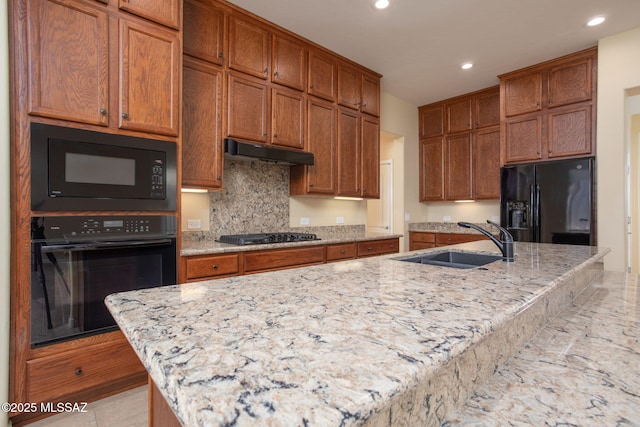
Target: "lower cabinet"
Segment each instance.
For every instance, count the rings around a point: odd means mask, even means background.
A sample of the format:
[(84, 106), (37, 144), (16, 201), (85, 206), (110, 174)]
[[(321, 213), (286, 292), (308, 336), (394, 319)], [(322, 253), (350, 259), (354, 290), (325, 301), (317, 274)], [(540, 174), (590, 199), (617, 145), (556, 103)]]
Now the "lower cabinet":
[(450, 245), (488, 239), (486, 236), (478, 234), (460, 233), (445, 233), (425, 232), (411, 231), (409, 234), (409, 240), (410, 250), (417, 250)]
[(131, 381), (140, 385), (146, 375), (145, 369), (126, 339), (122, 338), (111, 342), (105, 342), (50, 355), (27, 361), (27, 399), (31, 402), (43, 402), (56, 401), (73, 395), (120, 382)]
[(215, 255), (204, 255), (184, 256), (180, 257), (179, 276), (179, 283), (190, 282), (271, 271), (357, 258), (395, 253), (399, 252), (399, 238), (394, 238), (386, 239), (308, 246), (289, 248), (248, 251)]

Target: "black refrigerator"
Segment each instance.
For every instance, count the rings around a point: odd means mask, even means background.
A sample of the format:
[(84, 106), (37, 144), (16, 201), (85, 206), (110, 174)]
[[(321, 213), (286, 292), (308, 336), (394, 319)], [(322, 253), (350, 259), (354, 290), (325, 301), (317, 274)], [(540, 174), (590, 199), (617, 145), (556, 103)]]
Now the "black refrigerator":
[(594, 158), (581, 158), (540, 163), (506, 166), (501, 169), (501, 225), (509, 230), (515, 241), (585, 245), (595, 245), (594, 178)]

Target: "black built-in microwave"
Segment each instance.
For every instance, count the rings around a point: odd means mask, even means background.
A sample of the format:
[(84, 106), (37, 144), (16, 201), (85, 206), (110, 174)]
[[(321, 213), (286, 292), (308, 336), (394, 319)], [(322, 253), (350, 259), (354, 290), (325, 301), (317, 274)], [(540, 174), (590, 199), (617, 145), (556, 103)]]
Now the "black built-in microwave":
[(176, 175), (176, 144), (173, 142), (110, 134), (79, 129), (31, 123), (31, 210), (36, 211), (59, 211), (92, 210), (121, 211), (132, 210), (175, 211), (177, 194)]

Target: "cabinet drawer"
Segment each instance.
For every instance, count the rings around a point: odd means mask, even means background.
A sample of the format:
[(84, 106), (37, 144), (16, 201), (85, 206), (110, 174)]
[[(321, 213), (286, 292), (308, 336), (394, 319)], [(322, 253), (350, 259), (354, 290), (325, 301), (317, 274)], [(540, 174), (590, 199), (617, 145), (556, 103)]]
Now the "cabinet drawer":
[(187, 273), (187, 279), (192, 279), (239, 274), (239, 257), (237, 253), (232, 255), (227, 255), (213, 256), (198, 258), (188, 258), (186, 263)]
[(436, 235), (435, 233), (425, 232), (410, 232), (410, 241), (413, 242), (436, 243)]
[(411, 251), (416, 250), (433, 248), (437, 246), (436, 245), (435, 243), (415, 242), (411, 242), (410, 245), (410, 249)]
[(74, 393), (121, 380), (129, 376), (145, 372), (145, 369), (127, 341), (121, 340), (93, 345), (80, 349), (27, 361), (27, 391), (28, 401), (33, 402), (51, 401)]
[(470, 242), (480, 240), (486, 239), (488, 238), (482, 235), (468, 234), (444, 233), (438, 233), (436, 237), (436, 246), (454, 245), (455, 244)]
[(246, 253), (244, 257), (244, 269), (245, 273), (249, 273), (263, 271), (280, 269), (300, 266), (320, 263), (324, 262), (324, 246), (311, 247), (255, 252)]
[(348, 244), (343, 244), (327, 245), (327, 261), (332, 261), (348, 259), (352, 259), (356, 257), (357, 253), (357, 247), (355, 243), (346, 243)]
[(387, 240), (382, 240), (363, 242), (359, 243), (357, 252), (359, 257), (363, 257), (386, 254), (391, 253), (395, 253), (399, 252), (399, 239), (385, 239)]

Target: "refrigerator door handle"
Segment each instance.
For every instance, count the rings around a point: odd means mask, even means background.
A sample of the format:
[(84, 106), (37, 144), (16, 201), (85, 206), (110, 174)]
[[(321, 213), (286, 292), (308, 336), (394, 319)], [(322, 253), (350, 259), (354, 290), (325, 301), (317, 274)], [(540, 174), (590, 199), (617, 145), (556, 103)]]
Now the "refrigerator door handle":
[(535, 198), (535, 223), (536, 237), (534, 241), (537, 242), (541, 242), (541, 223), (540, 200), (540, 194), (541, 190), (539, 185), (536, 185)]
[(528, 225), (529, 223), (529, 235), (530, 233), (529, 240), (531, 242), (535, 242), (536, 230), (536, 222), (537, 214), (535, 210), (535, 198), (534, 185), (530, 185), (529, 204)]

